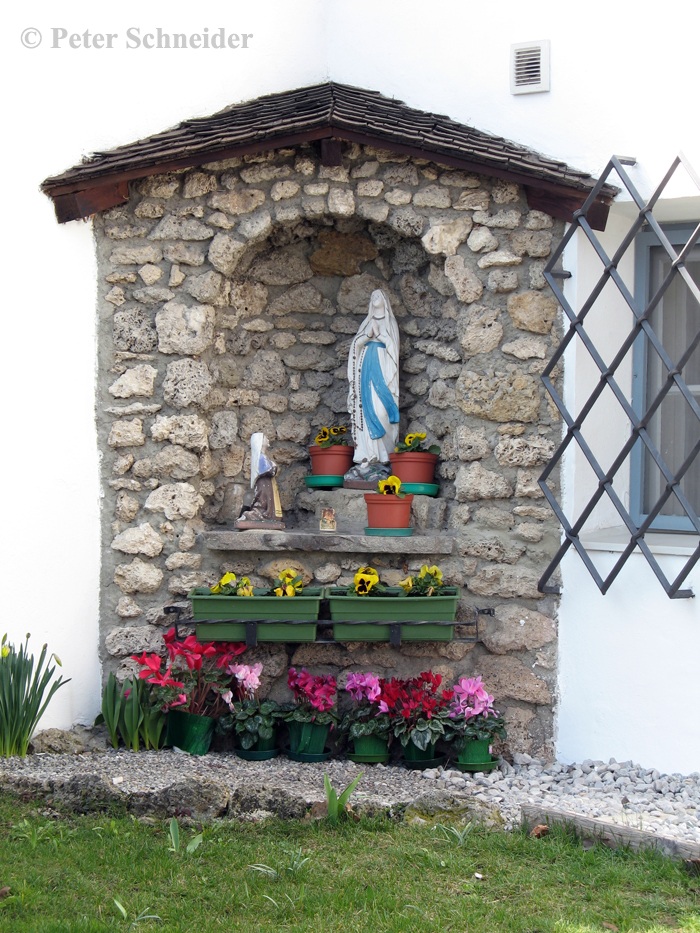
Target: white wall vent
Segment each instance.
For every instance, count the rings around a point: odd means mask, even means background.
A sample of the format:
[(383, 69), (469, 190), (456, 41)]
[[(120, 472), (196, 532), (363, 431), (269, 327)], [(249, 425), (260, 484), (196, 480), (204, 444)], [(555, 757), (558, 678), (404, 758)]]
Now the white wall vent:
[(512, 94), (524, 94), (550, 91), (550, 40), (539, 40), (525, 43), (518, 43), (511, 45), (510, 89)]

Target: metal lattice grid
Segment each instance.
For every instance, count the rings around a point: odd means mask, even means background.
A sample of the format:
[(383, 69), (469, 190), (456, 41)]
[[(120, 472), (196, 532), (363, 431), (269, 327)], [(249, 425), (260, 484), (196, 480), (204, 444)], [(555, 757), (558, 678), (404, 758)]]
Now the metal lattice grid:
[[(700, 178), (683, 155), (679, 153), (649, 201), (644, 202), (623, 166), (635, 164), (635, 160), (613, 156), (581, 209), (574, 213), (574, 220), (546, 266), (544, 275), (569, 321), (568, 330), (542, 375), (542, 379), (567, 428), (565, 437), (540, 477), (539, 485), (563, 528), (565, 539), (537, 585), (542, 593), (559, 593), (559, 588), (548, 583), (572, 544), (602, 593), (606, 593), (635, 549), (639, 549), (670, 598), (688, 598), (694, 595), (692, 590), (680, 588), (700, 557), (700, 543), (674, 579), (668, 580), (644, 539), (669, 497), (674, 496), (695, 532), (700, 536), (700, 519), (679, 484), (700, 452), (700, 408), (682, 375), (683, 369), (700, 343), (700, 330), (696, 333), (679, 359), (672, 361), (650, 323), (650, 317), (677, 276), (681, 276), (694, 299), (700, 303), (700, 290), (685, 267), (685, 260), (700, 237), (699, 223), (678, 254), (651, 212), (679, 166), (683, 166), (700, 193)], [(698, 438), (674, 474), (650, 436), (649, 424), (673, 386), (678, 391), (697, 421)], [(612, 172), (617, 174), (638, 209), (638, 214), (613, 256), (609, 257), (587, 221), (588, 212)], [(665, 481), (663, 491), (641, 522), (636, 522), (613, 488), (614, 479), (638, 442), (642, 444)], [(669, 271), (653, 294), (635, 299), (618, 272), (618, 264), (642, 228), (652, 230), (671, 262)], [(606, 388), (610, 389), (629, 420), (630, 433), (608, 470), (603, 469), (580, 431), (583, 423)], [(606, 286), (611, 281), (633, 313), (633, 326), (617, 351), (611, 363), (607, 365), (585, 329), (586, 318)], [(604, 496), (608, 497), (629, 533), (629, 540), (607, 577), (602, 577), (579, 537), (586, 521)], [(572, 525), (546, 482), (573, 441), (577, 444), (597, 477), (598, 487)], [(577, 314), (566, 299), (557, 281), (563, 274), (554, 270), (565, 248), (579, 229), (586, 237), (603, 265), (603, 272)], [(652, 399), (645, 398), (641, 414), (636, 413), (614, 376), (640, 335), (644, 335), (649, 352), (656, 352), (666, 374), (660, 389)], [(550, 376), (575, 338), (581, 341), (599, 371), (597, 384), (576, 417), (569, 413)]]

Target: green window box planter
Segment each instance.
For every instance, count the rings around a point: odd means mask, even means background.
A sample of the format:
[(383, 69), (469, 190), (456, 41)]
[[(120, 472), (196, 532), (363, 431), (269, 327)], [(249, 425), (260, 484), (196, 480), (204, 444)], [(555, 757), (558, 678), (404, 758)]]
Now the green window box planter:
[[(378, 625), (377, 622), (398, 623), (425, 622), (454, 622), (459, 595), (459, 588), (446, 586), (443, 596), (413, 597), (405, 596), (400, 588), (388, 588), (383, 596), (369, 596), (363, 597), (347, 596), (344, 588), (328, 587), (325, 594), (329, 601), (331, 618), (334, 623), (334, 637), (336, 641), (390, 641), (389, 625)], [(453, 625), (401, 624), (401, 641), (450, 641), (453, 636)], [(351, 622), (367, 624), (342, 624)]]
[(193, 755), (204, 755), (208, 753), (211, 743), (216, 722), (214, 718), (189, 713), (175, 709), (168, 712), (166, 746), (174, 746)]
[[(386, 624), (366, 622), (353, 624), (339, 623), (333, 625), (333, 634), (335, 642), (349, 642), (353, 641), (372, 642), (390, 642), (390, 627)], [(401, 641), (450, 642), (453, 637), (454, 625), (420, 624), (409, 624), (401, 624)]]
[[(316, 640), (317, 623), (263, 622), (257, 623), (257, 642), (277, 642), (281, 643), (312, 642)], [(219, 641), (246, 642), (246, 622), (201, 622), (196, 625), (196, 637), (203, 642)]]
[(211, 594), (208, 588), (195, 588), (187, 595), (193, 606), (193, 617), (194, 621), (215, 620), (270, 620), (289, 621), (293, 620), (314, 621), (318, 619), (320, 602), (323, 594), (323, 587), (305, 588), (301, 594), (293, 597), (280, 597), (265, 595), (266, 589), (255, 588), (253, 597), (233, 596)]

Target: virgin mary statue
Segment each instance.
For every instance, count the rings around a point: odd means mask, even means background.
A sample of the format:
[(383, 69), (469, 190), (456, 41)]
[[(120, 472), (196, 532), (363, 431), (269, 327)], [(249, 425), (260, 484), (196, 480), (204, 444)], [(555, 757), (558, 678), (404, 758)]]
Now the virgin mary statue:
[(389, 463), (389, 455), (395, 448), (398, 433), (399, 413), (398, 405), (399, 389), (399, 330), (387, 296), (379, 289), (372, 292), (368, 312), (350, 346), (348, 365), (349, 392), (348, 402), (354, 446), (354, 460), (357, 465), (345, 477), (350, 480), (366, 480), (376, 486), (376, 479), (386, 475), (386, 470), (379, 465)]

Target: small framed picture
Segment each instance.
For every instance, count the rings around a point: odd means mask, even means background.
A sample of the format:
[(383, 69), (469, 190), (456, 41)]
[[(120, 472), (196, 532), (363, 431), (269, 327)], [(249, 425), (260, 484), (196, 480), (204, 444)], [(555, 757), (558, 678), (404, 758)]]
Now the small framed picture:
[(321, 513), (320, 526), (320, 532), (336, 532), (336, 526), (335, 509), (331, 508), (323, 508)]

